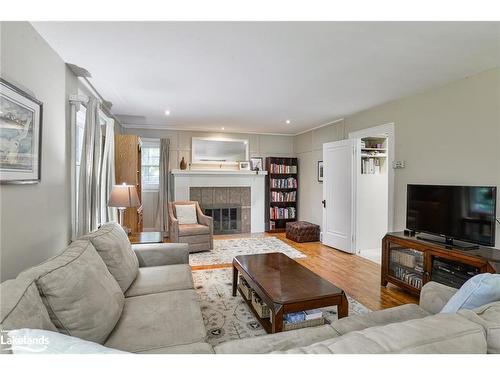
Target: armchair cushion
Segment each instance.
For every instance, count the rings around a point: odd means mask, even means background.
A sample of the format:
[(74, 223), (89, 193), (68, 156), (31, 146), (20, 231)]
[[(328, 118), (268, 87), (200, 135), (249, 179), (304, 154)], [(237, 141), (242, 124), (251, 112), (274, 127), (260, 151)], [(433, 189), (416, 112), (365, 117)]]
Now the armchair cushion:
[(195, 204), (191, 205), (181, 204), (183, 205), (175, 205), (176, 216), (178, 221), (180, 225), (187, 224), (198, 224), (196, 208)]
[(180, 236), (188, 236), (201, 235), (210, 234), (210, 227), (204, 225), (196, 224), (185, 224), (179, 226), (179, 232)]
[(127, 235), (121, 226), (115, 222), (109, 222), (102, 225), (98, 230), (83, 237), (85, 239), (90, 240), (107, 267), (109, 271), (117, 281), (124, 293), (127, 290), (137, 276), (139, 265), (138, 260), (134, 252), (132, 251), (130, 242)]

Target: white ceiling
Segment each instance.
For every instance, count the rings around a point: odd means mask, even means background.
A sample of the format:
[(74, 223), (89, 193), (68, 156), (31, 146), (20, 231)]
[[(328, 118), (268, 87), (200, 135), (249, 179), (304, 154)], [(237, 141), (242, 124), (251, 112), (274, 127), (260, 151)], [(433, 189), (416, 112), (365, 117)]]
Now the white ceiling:
[[(186, 22), (34, 22), (34, 26), (65, 61), (85, 68), (91, 72), (93, 84), (106, 99), (113, 102), (113, 114), (138, 117), (124, 117), (126, 123), (178, 129), (231, 131), (294, 134), (385, 102), (422, 91), (500, 65), (500, 23), (442, 22)], [(168, 118), (164, 113), (167, 108), (172, 112)]]

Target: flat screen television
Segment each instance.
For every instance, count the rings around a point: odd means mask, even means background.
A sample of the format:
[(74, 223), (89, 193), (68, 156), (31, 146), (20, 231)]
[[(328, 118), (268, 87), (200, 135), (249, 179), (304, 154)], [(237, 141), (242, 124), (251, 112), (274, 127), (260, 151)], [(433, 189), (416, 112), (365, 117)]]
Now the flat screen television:
[(495, 246), (496, 206), (496, 187), (480, 186), (415, 185), (410, 183), (407, 188), (407, 212), (406, 225), (409, 230), (444, 237), (447, 244), (453, 244), (453, 240), (461, 241), (488, 246)]

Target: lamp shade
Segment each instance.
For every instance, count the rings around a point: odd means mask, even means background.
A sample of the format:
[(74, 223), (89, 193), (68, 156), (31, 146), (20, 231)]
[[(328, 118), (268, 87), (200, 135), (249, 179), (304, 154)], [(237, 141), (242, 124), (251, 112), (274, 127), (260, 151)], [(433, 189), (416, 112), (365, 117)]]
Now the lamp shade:
[(129, 185), (124, 184), (120, 185), (114, 185), (111, 192), (110, 197), (108, 201), (108, 206), (113, 207), (125, 208), (126, 207), (136, 207), (140, 206), (140, 202), (137, 191), (136, 187), (133, 185)]

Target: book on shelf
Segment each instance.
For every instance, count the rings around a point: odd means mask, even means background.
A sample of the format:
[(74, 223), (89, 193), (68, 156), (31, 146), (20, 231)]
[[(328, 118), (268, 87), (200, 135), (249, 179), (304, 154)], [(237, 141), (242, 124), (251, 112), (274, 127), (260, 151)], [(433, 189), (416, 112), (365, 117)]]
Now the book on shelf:
[(270, 224), (269, 227), (270, 230), (274, 230), (276, 229), (276, 225), (275, 221), (273, 221), (271, 220), (269, 224)]
[(273, 219), (294, 219), (296, 214), (296, 210), (295, 207), (270, 207), (270, 218)]
[(367, 159), (362, 159), (361, 170), (362, 168), (361, 173), (364, 174), (379, 174), (381, 173), (380, 160), (376, 158), (365, 158)]
[(291, 192), (278, 192), (272, 191), (271, 194), (271, 202), (295, 202), (296, 200), (296, 193), (295, 191)]
[(308, 310), (304, 311), (305, 316), (305, 320), (309, 320), (318, 319), (322, 317), (323, 315), (322, 311), (319, 309), (311, 309), (313, 310)]
[(297, 173), (297, 166), (293, 165), (277, 164), (272, 163), (271, 165), (270, 163), (270, 173), (279, 174), (290, 174)]
[(284, 179), (270, 179), (270, 187), (273, 188), (297, 188), (297, 179), (292, 177)]

